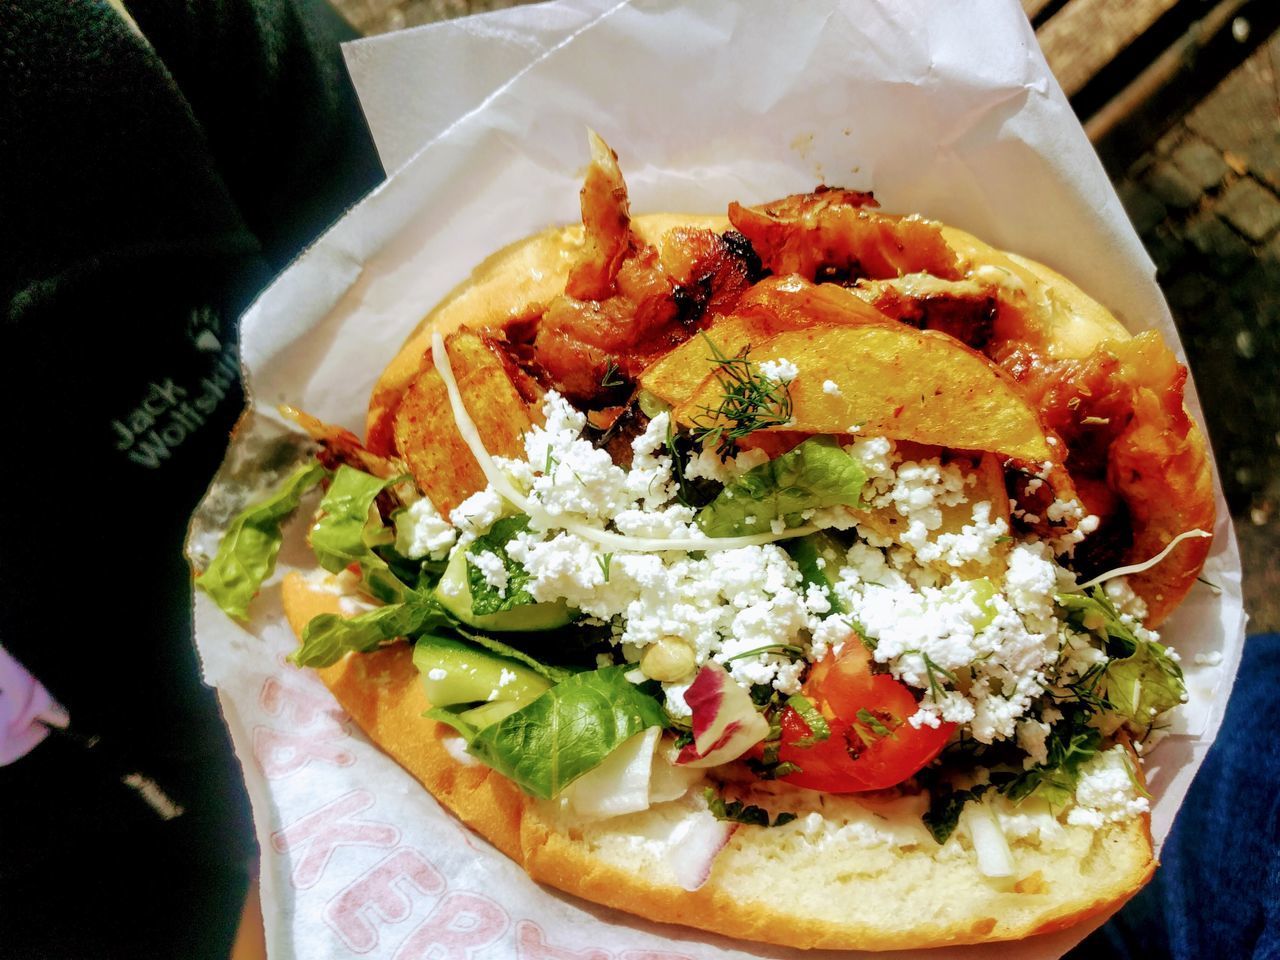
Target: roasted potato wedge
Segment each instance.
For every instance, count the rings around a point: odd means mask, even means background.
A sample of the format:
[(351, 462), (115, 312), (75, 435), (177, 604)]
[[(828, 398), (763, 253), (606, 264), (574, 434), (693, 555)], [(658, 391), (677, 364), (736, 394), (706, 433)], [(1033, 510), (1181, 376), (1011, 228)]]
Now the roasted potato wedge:
[[(458, 503), (487, 486), (481, 468), (458, 432), (445, 385), (427, 353), (417, 374), (404, 393), (394, 416), (393, 433), (395, 446), (420, 488), (446, 518)], [(521, 393), (509, 372), (508, 365), (490, 340), (473, 330), (462, 328), (448, 337), (447, 346), (464, 404), (492, 455), (512, 457), (520, 453), (522, 437), (540, 418), (538, 405)]]
[[(896, 322), (845, 289), (833, 284), (815, 285), (795, 275), (763, 279), (741, 298), (732, 314), (718, 319), (703, 332), (725, 356), (731, 356), (780, 332), (825, 324), (892, 324)], [(705, 338), (694, 336), (643, 371), (639, 380), (641, 387), (675, 407), (690, 397), (716, 364)]]
[[(944, 335), (896, 324), (822, 325), (777, 334), (753, 348), (750, 358), (756, 362), (790, 360), (800, 371), (790, 388), (793, 416), (784, 429), (820, 434), (861, 432), (961, 449), (996, 453), (1006, 457), (1036, 462), (1060, 460), (1061, 444), (1046, 434), (1035, 408), (1024, 398), (1013, 379), (981, 355)], [(715, 426), (714, 417), (707, 412), (719, 407), (724, 388), (714, 371), (704, 379), (692, 396), (676, 407), (675, 419), (684, 425)]]

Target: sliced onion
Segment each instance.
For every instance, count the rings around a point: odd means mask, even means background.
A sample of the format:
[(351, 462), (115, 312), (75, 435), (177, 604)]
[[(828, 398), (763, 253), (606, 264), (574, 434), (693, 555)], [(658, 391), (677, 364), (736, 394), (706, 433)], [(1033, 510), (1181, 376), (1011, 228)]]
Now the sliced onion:
[(1193, 529), (1182, 533), (1175, 537), (1160, 553), (1145, 561), (1112, 569), (1103, 573), (1084, 583), (1078, 585), (1077, 589), (1083, 590), (1100, 584), (1114, 578), (1143, 572), (1160, 563), (1168, 556), (1179, 543), (1190, 538), (1208, 538), (1213, 535), (1209, 532), (1198, 529)]
[(769, 725), (757, 709), (745, 689), (735, 682), (720, 664), (710, 663), (703, 666), (683, 696), (691, 710), (694, 741), (683, 749), (677, 759), (678, 764), (691, 767), (711, 767), (736, 759), (768, 735)]
[(670, 835), (666, 855), (667, 862), (673, 871), (679, 886), (688, 891), (696, 891), (709, 879), (716, 857), (728, 843), (739, 824), (717, 820), (708, 810), (700, 810), (684, 817)]
[(1014, 872), (1014, 861), (1008, 842), (992, 808), (985, 802), (969, 803), (965, 808), (962, 815), (976, 853), (979, 871), (985, 876), (995, 878), (1011, 877)]
[(661, 727), (651, 727), (630, 738), (608, 755), (604, 762), (581, 777), (562, 792), (577, 815), (601, 819), (647, 810), (651, 804), (650, 783), (655, 761), (666, 762), (654, 756), (661, 733)]
[(654, 804), (676, 800), (686, 795), (692, 786), (703, 779), (703, 773), (698, 769), (676, 765), (673, 750), (659, 749), (655, 754), (650, 782), (650, 802)]

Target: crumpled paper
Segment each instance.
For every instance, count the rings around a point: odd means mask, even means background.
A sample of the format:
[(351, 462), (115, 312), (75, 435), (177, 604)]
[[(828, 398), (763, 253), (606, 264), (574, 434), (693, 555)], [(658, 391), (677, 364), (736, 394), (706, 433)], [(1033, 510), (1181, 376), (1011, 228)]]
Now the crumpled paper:
[[(874, 190), (885, 209), (939, 218), (1058, 268), (1111, 308), (1133, 331), (1155, 327), (1175, 346), (1178, 340), (1149, 261), (1014, 0), (817, 2), (802, 4), (575, 0), (499, 13), (356, 43), (347, 51), (364, 107), (393, 176), (310, 248), (261, 296), (244, 318), (240, 346), (254, 405), (193, 525), (189, 548), (197, 562), (213, 548), (220, 523), (285, 472), (301, 450), (273, 409), (284, 401), (359, 432), (375, 376), (423, 315), (489, 253), (550, 223), (575, 220), (588, 124), (619, 152), (635, 210), (721, 211), (729, 201), (759, 202), (824, 183)], [(280, 611), (279, 578), (288, 569), (310, 567), (302, 519), (290, 524), (276, 577), (262, 590), (246, 627), (229, 622), (202, 593), (196, 596), (196, 635), (206, 680), (216, 686), (248, 784), (263, 858), (261, 885), (270, 957), (481, 958), (643, 960), (825, 956), (737, 942), (676, 927), (655, 925), (546, 890), (446, 814), (407, 774), (368, 743), (313, 676), (286, 665), (295, 641)], [(1220, 723), (1243, 640), (1239, 556), (1220, 492), (1217, 540), (1204, 576), (1221, 590), (1197, 587), (1165, 634), (1183, 655), (1192, 699), (1177, 729), (1148, 760), (1153, 832), (1159, 843)], [(897, 956), (1058, 958), (1101, 920), (1015, 944), (893, 954)], [(1197, 666), (1196, 653), (1221, 653), (1220, 665)]]

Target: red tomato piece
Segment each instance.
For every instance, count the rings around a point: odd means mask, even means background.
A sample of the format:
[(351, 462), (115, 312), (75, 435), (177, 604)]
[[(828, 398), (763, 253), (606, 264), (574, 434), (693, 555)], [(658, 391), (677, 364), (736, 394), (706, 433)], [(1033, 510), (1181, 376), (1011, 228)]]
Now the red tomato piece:
[(794, 709), (785, 707), (780, 718), (782, 733), (778, 759), (798, 765), (800, 771), (781, 778), (791, 784), (836, 794), (884, 789), (904, 781), (934, 759), (948, 742), (956, 724), (946, 722), (937, 727), (914, 727), (906, 720), (918, 710), (916, 699), (910, 688), (888, 675), (871, 673), (869, 652), (855, 637), (845, 644), (838, 657), (828, 656), (815, 665), (802, 691), (826, 720), (831, 731), (828, 739), (806, 747), (798, 744), (812, 734), (808, 725)]

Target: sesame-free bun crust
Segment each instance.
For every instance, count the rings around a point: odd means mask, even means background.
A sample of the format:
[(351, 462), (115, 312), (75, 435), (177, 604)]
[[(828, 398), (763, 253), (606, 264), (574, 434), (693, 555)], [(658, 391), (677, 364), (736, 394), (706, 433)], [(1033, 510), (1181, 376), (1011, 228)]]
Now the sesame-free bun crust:
[[(733, 937), (794, 947), (887, 950), (1016, 939), (1060, 929), (1116, 908), (1148, 880), (1155, 866), (1146, 817), (1095, 829), (1067, 825), (1055, 845), (1016, 839), (1012, 843), (1018, 874), (1005, 882), (982, 877), (961, 830), (940, 847), (917, 824), (900, 824), (907, 846), (865, 840), (866, 811), (857, 800), (826, 798), (795, 788), (790, 800), (828, 811), (778, 828), (741, 827), (717, 858), (708, 883), (692, 893), (679, 887), (658, 848), (643, 841), (688, 811), (679, 804), (662, 804), (645, 812), (593, 823), (567, 819), (554, 804), (537, 801), (482, 764), (459, 762), (445, 744), (454, 732), (421, 715), (429, 707), (407, 644), (397, 644), (371, 654), (350, 655), (318, 673), (336, 698), (371, 740), (422, 783), (441, 804), (541, 882), (588, 900), (658, 921), (681, 924)], [(284, 609), (297, 635), (317, 613), (339, 613), (339, 596), (292, 572), (283, 586)]]

